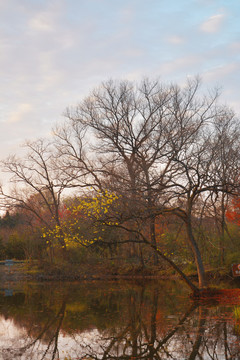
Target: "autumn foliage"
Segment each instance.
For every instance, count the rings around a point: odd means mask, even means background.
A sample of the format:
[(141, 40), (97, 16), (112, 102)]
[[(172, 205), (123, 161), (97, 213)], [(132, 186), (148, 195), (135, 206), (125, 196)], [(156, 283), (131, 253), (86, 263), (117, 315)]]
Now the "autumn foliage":
[(64, 207), (64, 211), (61, 210), (60, 223), (55, 225), (53, 229), (43, 229), (43, 234), (42, 236), (46, 241), (47, 246), (58, 246), (60, 243), (55, 241), (61, 238), (66, 247), (74, 247), (83, 246), (87, 247), (95, 243), (95, 242), (103, 240), (103, 236), (108, 226), (117, 225), (119, 224), (117, 222), (112, 220), (110, 214), (110, 208), (113, 203), (117, 201), (118, 196), (105, 190), (106, 191), (97, 193), (95, 197), (81, 198), (78, 199), (77, 203), (68, 207)]
[(240, 225), (240, 197), (234, 197), (231, 202), (230, 206), (228, 208), (226, 213), (226, 217), (229, 222), (232, 222), (238, 225)]

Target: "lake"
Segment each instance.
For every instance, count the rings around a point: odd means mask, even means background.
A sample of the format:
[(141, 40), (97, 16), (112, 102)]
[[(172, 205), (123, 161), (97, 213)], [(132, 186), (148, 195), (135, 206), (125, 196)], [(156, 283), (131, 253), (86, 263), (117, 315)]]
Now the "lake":
[(240, 303), (230, 301), (219, 303), (215, 300), (201, 303), (191, 301), (188, 290), (182, 283), (154, 280), (143, 282), (139, 281), (134, 282), (120, 281), (96, 281), (77, 283), (44, 283), (35, 284), (27, 283), (19, 284), (9, 283), (4, 285), (0, 293), (0, 360), (40, 360), (59, 359), (64, 360), (95, 359), (123, 359), (127, 360), (140, 359), (148, 360), (153, 359), (201, 359), (205, 360), (240, 359)]

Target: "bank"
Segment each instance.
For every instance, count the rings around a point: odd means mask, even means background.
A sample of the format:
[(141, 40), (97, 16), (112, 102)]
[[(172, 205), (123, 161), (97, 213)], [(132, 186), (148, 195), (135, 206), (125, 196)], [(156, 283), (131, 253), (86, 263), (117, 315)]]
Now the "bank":
[[(70, 281), (120, 279), (167, 279), (180, 280), (178, 274), (171, 269), (163, 269), (157, 266), (145, 267), (144, 268), (135, 265), (127, 266), (116, 266), (115, 264), (107, 262), (86, 265), (86, 264), (81, 265), (59, 264), (40, 263), (37, 261), (21, 261), (13, 260), (12, 262), (0, 261), (0, 282), (37, 281)], [(231, 287), (240, 287), (240, 278), (234, 278), (229, 268), (222, 267), (215, 269), (206, 269), (206, 278), (208, 283), (217, 286), (221, 286), (222, 283), (226, 283)], [(190, 280), (197, 283), (197, 273), (193, 271), (187, 274)]]

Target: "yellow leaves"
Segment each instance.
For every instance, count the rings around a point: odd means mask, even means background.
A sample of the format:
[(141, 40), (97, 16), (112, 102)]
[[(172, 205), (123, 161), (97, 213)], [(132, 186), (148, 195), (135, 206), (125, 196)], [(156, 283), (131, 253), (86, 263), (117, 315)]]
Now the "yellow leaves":
[(81, 199), (79, 204), (77, 206), (73, 206), (70, 210), (74, 215), (81, 214), (91, 219), (100, 220), (103, 215), (108, 213), (110, 210), (111, 205), (119, 198), (116, 194), (108, 192), (107, 190), (106, 190), (102, 192), (98, 192), (96, 196), (91, 198), (89, 198)]
[(107, 226), (118, 225), (118, 223), (113, 220), (109, 221), (112, 211), (112, 207), (119, 197), (115, 194), (106, 190), (100, 193), (100, 191), (93, 197), (79, 199), (79, 203), (68, 207), (68, 214), (64, 218), (60, 219), (60, 224), (56, 224), (52, 229), (43, 229), (42, 237), (49, 240), (45, 243), (55, 246), (61, 247), (64, 240), (65, 247), (88, 246), (100, 240), (103, 240), (99, 233), (103, 234)]

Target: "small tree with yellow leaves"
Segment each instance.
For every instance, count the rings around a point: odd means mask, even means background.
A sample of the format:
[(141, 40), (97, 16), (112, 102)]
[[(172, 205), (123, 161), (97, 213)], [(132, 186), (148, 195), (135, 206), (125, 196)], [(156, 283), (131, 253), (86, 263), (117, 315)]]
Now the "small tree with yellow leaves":
[(75, 204), (68, 207), (67, 210), (60, 220), (60, 225), (55, 225), (54, 229), (43, 229), (43, 234), (42, 236), (46, 241), (49, 248), (59, 248), (59, 244), (64, 243), (66, 248), (91, 247), (95, 244), (107, 244), (110, 233), (114, 226), (118, 225), (113, 209), (118, 206), (118, 196), (106, 190), (102, 192), (99, 192), (94, 196), (83, 197), (79, 198)]

